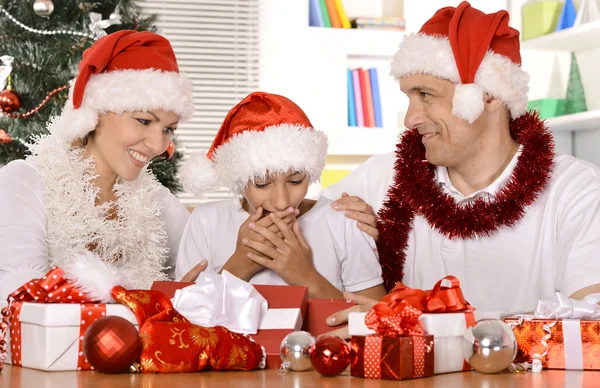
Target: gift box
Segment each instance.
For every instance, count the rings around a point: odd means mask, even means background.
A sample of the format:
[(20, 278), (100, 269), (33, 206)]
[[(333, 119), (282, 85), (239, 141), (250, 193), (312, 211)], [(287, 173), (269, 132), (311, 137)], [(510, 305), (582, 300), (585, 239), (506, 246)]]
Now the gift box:
[(434, 335), (401, 337), (374, 335), (367, 336), (352, 336), (351, 341), (351, 376), (375, 379), (402, 380), (432, 376), (434, 372)]
[[(282, 341), (285, 336), (294, 331), (301, 330), (307, 310), (308, 300), (308, 287), (298, 286), (260, 285), (253, 285), (256, 290), (267, 300), (269, 308), (268, 312), (261, 320), (257, 334), (250, 335), (256, 342), (265, 347), (267, 354), (267, 368), (276, 368), (281, 364), (280, 351), (280, 346)], [(160, 291), (170, 297), (174, 296), (176, 291), (195, 283), (183, 282), (154, 282), (152, 289)]]
[(529, 101), (527, 109), (537, 111), (541, 119), (546, 119), (562, 115), (564, 110), (565, 101), (564, 99), (546, 98), (545, 99), (541, 99)]
[[(134, 315), (128, 307), (120, 304), (66, 304), (18, 302), (12, 305), (13, 313), (10, 319), (7, 340), (8, 347), (7, 362), (16, 365), (47, 371), (64, 371), (87, 370), (92, 369), (83, 355), (82, 350), (83, 336), (88, 327), (97, 319), (104, 316), (119, 316), (126, 319), (137, 327), (137, 321)], [(0, 306), (4, 308), (7, 302), (2, 302)]]
[(333, 327), (327, 325), (326, 320), (329, 316), (340, 311), (351, 307), (356, 304), (353, 302), (341, 299), (308, 299), (306, 318), (302, 327), (302, 330), (310, 333), (315, 337), (329, 332), (335, 329), (346, 327), (347, 325), (341, 325)]
[(522, 6), (522, 27), (521, 32), (523, 41), (548, 34), (554, 32), (558, 24), (564, 3), (564, 0), (535, 0), (527, 3)]
[[(516, 363), (532, 362), (535, 354), (541, 355), (545, 353), (542, 359), (543, 368), (554, 369), (581, 370), (600, 370), (600, 321), (594, 320), (565, 319), (561, 320), (549, 319), (541, 319), (523, 320), (519, 318), (506, 318), (505, 322), (512, 327), (518, 344)], [(545, 341), (547, 345), (547, 350), (542, 341), (546, 335), (550, 336)]]
[[(484, 312), (474, 311), (476, 312), (432, 314), (422, 314), (419, 318), (423, 323), (426, 332), (434, 336), (435, 350), (435, 374), (439, 374), (472, 369), (465, 361), (462, 354), (462, 344), (463, 336), (467, 328), (471, 326), (478, 320), (487, 318), (500, 319), (502, 313), (498, 312)], [(357, 312), (349, 314), (349, 334), (352, 336), (363, 336), (375, 334), (375, 331), (368, 328), (365, 323), (365, 317), (367, 313)]]

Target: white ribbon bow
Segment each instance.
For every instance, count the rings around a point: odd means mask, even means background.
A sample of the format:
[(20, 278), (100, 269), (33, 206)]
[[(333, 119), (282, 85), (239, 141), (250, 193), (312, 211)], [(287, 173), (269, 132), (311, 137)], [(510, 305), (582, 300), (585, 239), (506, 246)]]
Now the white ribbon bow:
[(193, 324), (206, 327), (223, 326), (234, 332), (244, 334), (256, 334), (261, 321), (268, 311), (268, 304), (264, 297), (256, 291), (253, 286), (224, 270), (221, 274), (210, 274), (202, 273), (198, 278), (195, 284), (176, 291), (173, 301), (173, 306), (176, 310)]
[(600, 293), (596, 293), (588, 295), (582, 300), (577, 300), (569, 298), (560, 292), (556, 292), (556, 298), (540, 300), (534, 314), (534, 318), (545, 319), (575, 319), (596, 320), (600, 319), (600, 306), (596, 304), (600, 301)]
[(89, 27), (95, 39), (97, 39), (107, 35), (105, 29), (113, 25), (117, 24), (121, 24), (121, 16), (117, 12), (113, 13), (114, 17), (102, 21), (102, 14), (93, 12), (89, 12), (91, 23), (90, 22)]
[(12, 70), (12, 65), (14, 58), (10, 56), (6, 55), (0, 57), (0, 62), (1, 60), (2, 64), (4, 65), (0, 66), (0, 91), (4, 90), (7, 84), (8, 77), (10, 74)]

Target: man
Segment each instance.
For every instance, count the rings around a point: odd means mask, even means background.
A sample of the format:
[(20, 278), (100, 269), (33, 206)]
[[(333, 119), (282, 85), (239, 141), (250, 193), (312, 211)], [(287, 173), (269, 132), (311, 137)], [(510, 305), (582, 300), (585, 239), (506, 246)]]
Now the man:
[[(552, 137), (536, 115), (526, 112), (529, 76), (520, 67), (519, 32), (509, 27), (509, 16), (506, 10), (487, 15), (463, 2), (459, 6), (440, 9), (422, 28), (420, 32), (406, 37), (393, 58), (391, 72), (410, 101), (405, 120), (407, 130), (402, 134), (396, 153), (373, 157), (336, 185), (326, 189), (324, 195), (337, 200), (332, 206), (359, 221), (359, 228), (376, 238), (387, 291), (399, 280), (411, 288), (430, 289), (438, 279), (450, 274), (459, 277), (466, 299), (479, 310), (499, 310), (504, 313), (533, 311), (539, 299), (553, 296), (556, 291), (578, 299), (600, 289), (600, 168), (570, 156), (555, 154)], [(354, 310), (369, 308), (375, 301), (346, 295), (360, 303)], [(345, 322), (348, 310), (329, 318), (330, 325)]]

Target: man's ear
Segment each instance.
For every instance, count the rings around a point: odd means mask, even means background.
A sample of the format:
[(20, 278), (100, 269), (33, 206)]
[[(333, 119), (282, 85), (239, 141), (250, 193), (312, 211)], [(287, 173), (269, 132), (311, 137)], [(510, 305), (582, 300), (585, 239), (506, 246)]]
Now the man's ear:
[(491, 112), (496, 111), (499, 109), (506, 108), (506, 106), (504, 102), (497, 98), (486, 92), (484, 94), (484, 109), (487, 111)]

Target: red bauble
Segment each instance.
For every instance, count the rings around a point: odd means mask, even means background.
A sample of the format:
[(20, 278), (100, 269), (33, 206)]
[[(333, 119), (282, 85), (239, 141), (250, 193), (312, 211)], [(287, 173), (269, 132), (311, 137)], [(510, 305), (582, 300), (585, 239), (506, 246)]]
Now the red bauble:
[(5, 90), (0, 92), (0, 110), (5, 113), (11, 113), (19, 110), (21, 105), (21, 101), (20, 97), (17, 93), (10, 89)]
[(336, 376), (343, 372), (348, 366), (350, 362), (350, 349), (348, 344), (340, 337), (329, 335), (324, 335), (317, 338), (313, 349), (310, 354), (311, 362), (315, 370), (325, 376)]
[(166, 156), (169, 160), (174, 156), (175, 150), (175, 146), (173, 140), (171, 140), (168, 145), (168, 147), (166, 151)]
[(82, 348), (84, 355), (92, 367), (97, 370), (104, 373), (119, 373), (128, 372), (131, 365), (133, 365), (140, 355), (142, 350), (142, 344), (137, 331), (133, 324), (123, 318), (115, 316), (107, 316), (99, 319), (89, 326), (84, 336)]
[(3, 144), (7, 144), (11, 142), (12, 140), (12, 139), (4, 130), (0, 129), (0, 145)]

